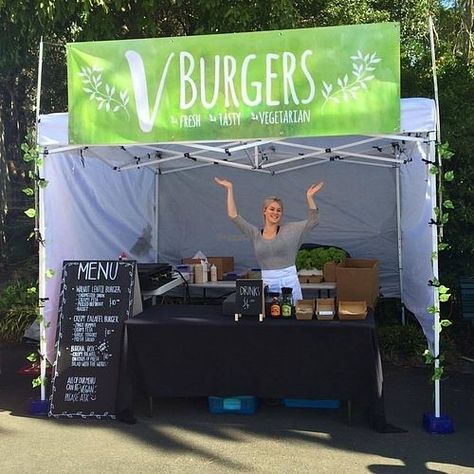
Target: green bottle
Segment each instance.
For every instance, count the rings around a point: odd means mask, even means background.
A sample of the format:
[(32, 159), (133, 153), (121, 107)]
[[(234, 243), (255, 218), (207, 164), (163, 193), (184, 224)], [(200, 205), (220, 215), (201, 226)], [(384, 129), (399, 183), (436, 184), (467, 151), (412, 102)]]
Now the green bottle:
[(282, 290), (282, 294), (281, 313), (283, 318), (291, 318), (292, 316), (292, 308), (293, 304), (292, 297), (292, 288), (288, 287), (283, 287)]

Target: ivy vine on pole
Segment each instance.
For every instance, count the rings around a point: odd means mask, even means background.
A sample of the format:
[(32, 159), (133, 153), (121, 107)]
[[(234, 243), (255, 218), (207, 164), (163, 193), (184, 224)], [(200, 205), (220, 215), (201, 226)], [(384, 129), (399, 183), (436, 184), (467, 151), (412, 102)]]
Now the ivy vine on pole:
[[(449, 249), (449, 245), (443, 241), (444, 235), (443, 229), (449, 220), (449, 210), (454, 209), (454, 204), (450, 199), (443, 200), (444, 182), (449, 182), (454, 180), (454, 172), (450, 170), (443, 172), (443, 162), (452, 158), (454, 154), (450, 149), (448, 143), (437, 144), (437, 152), (439, 159), (437, 163), (431, 163), (430, 169), (430, 173), (437, 175), (438, 180), (438, 194), (440, 205), (434, 208), (433, 212), (435, 219), (432, 223), (438, 226), (439, 231), (438, 236), (438, 251), (432, 253), (432, 261), (438, 260), (438, 252)], [(445, 368), (441, 365), (436, 366), (434, 361), (438, 360), (440, 364), (444, 361), (444, 356), (440, 355), (435, 355), (431, 350), (427, 349), (422, 353), (426, 363), (434, 366), (432, 380), (439, 380), (442, 376)], [(439, 303), (447, 302), (450, 298), (451, 294), (449, 288), (442, 284), (436, 279), (428, 283), (437, 289)], [(451, 326), (452, 322), (447, 319), (439, 319), (436, 327), (432, 328), (440, 334), (443, 328)], [(428, 312), (434, 316), (440, 315), (440, 307), (433, 305), (427, 308)]]
[[(31, 168), (28, 172), (28, 176), (33, 183), (33, 187), (26, 187), (21, 190), (27, 197), (34, 197), (34, 207), (30, 207), (23, 212), (30, 218), (34, 220), (34, 228), (27, 240), (34, 238), (38, 245), (45, 245), (39, 229), (39, 192), (40, 188), (46, 188), (48, 182), (40, 176), (40, 170), (43, 163), (43, 159), (40, 155), (40, 147), (34, 144), (34, 137), (32, 133), (28, 133), (26, 137), (26, 142), (22, 143), (21, 148), (23, 155), (23, 159), (26, 163), (30, 164)], [(45, 322), (41, 310), (44, 306), (43, 302), (38, 296), (38, 301), (36, 322), (39, 324), (44, 324), (46, 329), (50, 324)], [(39, 350), (28, 355), (26, 359), (33, 363), (44, 359), (45, 355)], [(47, 378), (40, 375), (32, 380), (32, 387), (44, 386), (47, 382)], [(25, 290), (30, 294), (38, 294), (38, 288), (34, 286)], [(54, 270), (48, 269), (45, 277), (50, 278), (54, 276)], [(45, 337), (41, 334), (41, 338)]]

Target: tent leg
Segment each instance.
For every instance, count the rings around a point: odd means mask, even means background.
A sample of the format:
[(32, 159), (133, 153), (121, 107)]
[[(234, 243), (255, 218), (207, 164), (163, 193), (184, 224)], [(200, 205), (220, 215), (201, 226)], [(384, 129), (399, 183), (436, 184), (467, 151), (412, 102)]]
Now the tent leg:
[(153, 398), (154, 397), (150, 396), (148, 398), (148, 416), (151, 418), (153, 415)]

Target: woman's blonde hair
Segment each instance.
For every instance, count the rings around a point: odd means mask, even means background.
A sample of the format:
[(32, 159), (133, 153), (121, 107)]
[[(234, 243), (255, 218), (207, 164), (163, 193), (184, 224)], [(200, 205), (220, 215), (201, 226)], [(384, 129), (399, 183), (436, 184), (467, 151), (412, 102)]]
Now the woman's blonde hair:
[(283, 203), (281, 199), (275, 196), (271, 196), (264, 198), (262, 208), (263, 213), (269, 205), (273, 202), (275, 202), (279, 204), (281, 208), (281, 209), (283, 213)]

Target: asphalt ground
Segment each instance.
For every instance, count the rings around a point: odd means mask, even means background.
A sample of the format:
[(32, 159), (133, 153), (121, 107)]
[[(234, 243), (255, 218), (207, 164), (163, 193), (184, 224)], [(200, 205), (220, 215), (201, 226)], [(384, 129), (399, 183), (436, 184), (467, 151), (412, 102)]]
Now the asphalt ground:
[(203, 473), (392, 473), (474, 473), (474, 369), (468, 366), (464, 372), (449, 373), (441, 384), (441, 412), (454, 422), (454, 434), (429, 434), (422, 426), (423, 413), (433, 411), (433, 388), (428, 368), (399, 367), (384, 365), (385, 408), (388, 422), (404, 430), (398, 433), (379, 433), (370, 428), (363, 412), (355, 407), (349, 424), (346, 409), (296, 409), (262, 403), (255, 415), (209, 414), (206, 398), (155, 399), (153, 417), (149, 416), (147, 401), (139, 397), (135, 400), (136, 424), (129, 424), (112, 420), (52, 419), (29, 415), (30, 400), (37, 397), (38, 389), (31, 388), (31, 378), (16, 373), (26, 363), (25, 356), (35, 348), (24, 343), (0, 346), (0, 473), (70, 473), (126, 472)]

